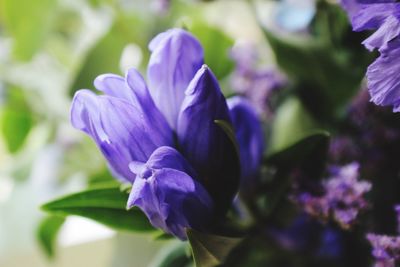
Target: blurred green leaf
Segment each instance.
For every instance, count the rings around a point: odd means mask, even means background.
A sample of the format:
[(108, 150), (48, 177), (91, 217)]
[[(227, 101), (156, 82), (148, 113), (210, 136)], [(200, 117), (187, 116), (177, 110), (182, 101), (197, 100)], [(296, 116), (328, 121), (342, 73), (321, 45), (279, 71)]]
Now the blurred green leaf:
[(196, 265), (196, 267), (213, 267), (223, 263), (233, 248), (237, 246), (242, 240), (241, 238), (236, 238), (213, 235), (209, 234), (201, 233), (192, 229), (188, 229), (187, 234), (192, 250), (193, 257)]
[(174, 241), (168, 245), (163, 247), (160, 251), (156, 256), (149, 266), (150, 267), (187, 267), (192, 266), (193, 260), (187, 252), (188, 246), (187, 242)]
[(300, 140), (307, 135), (318, 128), (314, 120), (309, 113), (304, 107), (300, 100), (294, 97), (286, 100), (278, 109), (272, 126), (272, 130), (270, 144), (270, 153), (275, 153), (284, 149), (285, 149)]
[(309, 134), (296, 142), (287, 147), (284, 148), (278, 152), (269, 154), (266, 159), (267, 162), (282, 166), (287, 166), (294, 162), (298, 162), (308, 158), (312, 155), (318, 154), (319, 159), (324, 157), (320, 154), (327, 151), (329, 145), (329, 141), (330, 137), (329, 133), (325, 131), (320, 130)]
[(64, 223), (65, 222), (65, 218), (64, 217), (56, 216), (50, 216), (46, 217), (41, 221), (37, 230), (37, 237), (38, 241), (46, 255), (50, 258), (53, 258), (55, 255), (55, 247), (57, 238), (59, 231)]
[(343, 105), (347, 103), (359, 88), (364, 75), (367, 59), (362, 57), (358, 58), (359, 62), (355, 63), (351, 55), (350, 51), (337, 49), (325, 41), (314, 38), (287, 37), (283, 37), (268, 31), (264, 32), (276, 56), (277, 62), (281, 69), (294, 81), (299, 85), (299, 93), (307, 107), (313, 108), (311, 111), (317, 116), (324, 118), (329, 118), (335, 116)]
[(204, 23), (197, 23), (192, 26), (190, 30), (200, 41), (204, 49), (205, 57), (205, 62), (210, 68), (218, 79), (222, 79), (226, 76), (233, 70), (234, 64), (232, 60), (229, 55), (230, 50), (233, 46), (234, 42), (230, 37), (217, 28), (211, 26)]
[(109, 188), (96, 188), (65, 196), (47, 203), (42, 206), (42, 210), (43, 210), (52, 214), (65, 216), (70, 215), (76, 215), (92, 219), (109, 227), (116, 230), (134, 231), (138, 232), (149, 231), (153, 231), (154, 229), (149, 222), (146, 216), (137, 208), (126, 210), (126, 205), (128, 194), (120, 191), (119, 187), (111, 187)]
[(5, 106), (1, 110), (0, 116), (1, 132), (6, 142), (7, 147), (10, 152), (13, 153), (17, 152), (22, 146), (34, 123), (33, 114), (29, 108), (25, 100), (24, 92), (20, 89), (15, 87), (11, 87), (7, 92), (7, 101)]
[(47, 33), (50, 29), (52, 24), (52, 18), (54, 17), (57, 6), (57, 1), (53, 0), (3, 0), (3, 18), (6, 30), (13, 38), (13, 51), (16, 58), (20, 60), (30, 60), (42, 44)]

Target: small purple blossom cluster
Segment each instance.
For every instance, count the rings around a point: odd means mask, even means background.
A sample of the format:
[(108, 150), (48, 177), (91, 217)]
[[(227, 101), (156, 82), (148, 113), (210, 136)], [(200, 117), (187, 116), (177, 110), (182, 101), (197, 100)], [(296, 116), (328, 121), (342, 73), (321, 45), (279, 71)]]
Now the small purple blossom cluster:
[[(400, 263), (400, 236), (376, 235), (378, 234), (369, 233), (365, 236), (370, 243), (372, 247), (372, 254), (376, 261), (374, 267), (394, 267)], [(399, 227), (400, 225), (400, 205), (395, 206), (395, 210), (397, 214), (397, 219)]]
[(321, 196), (315, 196), (307, 192), (295, 196), (294, 199), (308, 214), (326, 220), (332, 217), (342, 228), (347, 229), (354, 223), (359, 212), (367, 208), (368, 204), (364, 197), (365, 194), (371, 190), (371, 183), (358, 180), (359, 172), (359, 167), (358, 163), (352, 163), (342, 167), (333, 167), (331, 171), (331, 178), (323, 182), (322, 185), (325, 193)]
[(275, 69), (261, 66), (258, 64), (259, 60), (259, 56), (256, 47), (250, 43), (241, 43), (234, 46), (231, 52), (231, 56), (234, 60), (236, 64), (236, 68), (231, 77), (230, 84), (231, 82), (231, 87), (235, 92), (244, 96), (253, 104), (259, 115), (267, 116), (272, 113), (270, 99), (274, 92), (285, 85), (287, 81), (283, 74), (282, 74)]
[(368, 86), (371, 97), (371, 101), (378, 105), (385, 106), (393, 106), (393, 112), (400, 112), (400, 64), (398, 60), (400, 53), (400, 3), (395, 0), (341, 0), (342, 5), (349, 15), (354, 31), (376, 30), (372, 35), (363, 42), (364, 46), (371, 51), (377, 49), (380, 53), (379, 58), (373, 63), (369, 67), (367, 71)]

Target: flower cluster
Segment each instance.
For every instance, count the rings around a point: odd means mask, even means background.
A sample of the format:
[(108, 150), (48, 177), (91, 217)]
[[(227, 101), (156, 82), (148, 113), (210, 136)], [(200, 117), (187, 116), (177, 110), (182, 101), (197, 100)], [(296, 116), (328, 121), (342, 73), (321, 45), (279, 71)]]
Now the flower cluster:
[(236, 67), (231, 79), (231, 87), (235, 92), (244, 96), (252, 103), (259, 114), (264, 116), (271, 114), (270, 99), (274, 92), (285, 85), (286, 81), (283, 75), (273, 68), (258, 66), (258, 62), (259, 56), (255, 47), (249, 43), (239, 43), (234, 46), (231, 52), (231, 56), (234, 60), (236, 64)]
[(198, 40), (188, 32), (180, 29), (172, 29), (158, 35), (149, 43), (151, 54), (147, 70), (148, 86), (139, 72), (131, 68), (124, 77), (112, 74), (104, 74), (96, 78), (94, 85), (104, 95), (97, 95), (88, 90), (79, 90), (74, 97), (71, 112), (71, 122), (74, 127), (85, 132), (93, 139), (108, 161), (108, 165), (114, 176), (122, 181), (132, 183), (132, 188), (128, 201), (127, 208), (138, 207), (146, 214), (153, 226), (161, 229), (182, 239), (186, 239), (185, 228), (204, 230), (209, 223), (225, 213), (237, 191), (240, 176), (238, 160), (233, 142), (216, 121), (223, 121), (228, 124), (233, 124), (237, 134), (241, 161), (244, 165), (242, 176), (251, 175), (258, 166), (248, 165), (247, 162), (259, 162), (262, 154), (262, 138), (261, 129), (255, 113), (242, 98), (231, 99), (229, 108), (212, 71), (203, 62), (203, 50)]
[(345, 229), (349, 228), (354, 222), (360, 211), (365, 209), (368, 205), (367, 201), (364, 198), (364, 194), (371, 190), (371, 184), (366, 181), (358, 181), (359, 172), (358, 174), (359, 165), (356, 163), (352, 163), (340, 168), (334, 166), (331, 171), (332, 177), (325, 181), (324, 181), (322, 185), (325, 193), (321, 196), (315, 196), (307, 192), (298, 194), (295, 199), (306, 212), (311, 215), (325, 220), (332, 216), (334, 220), (340, 224)]
[(376, 29), (376, 31), (362, 43), (369, 50), (379, 49), (380, 55), (378, 59), (368, 67), (367, 73), (368, 85), (371, 97), (371, 101), (378, 105), (387, 106), (393, 106), (393, 112), (400, 112), (400, 62), (397, 60), (400, 55), (400, 2), (393, 0), (341, 0), (342, 5), (349, 15), (354, 30), (359, 31)]
[[(366, 237), (372, 246), (373, 250), (372, 249), (372, 254), (376, 262), (374, 266), (377, 267), (394, 267), (400, 263), (400, 236), (394, 236), (380, 235), (369, 233)], [(397, 215), (398, 226), (400, 226), (400, 207), (398, 204), (395, 208)]]

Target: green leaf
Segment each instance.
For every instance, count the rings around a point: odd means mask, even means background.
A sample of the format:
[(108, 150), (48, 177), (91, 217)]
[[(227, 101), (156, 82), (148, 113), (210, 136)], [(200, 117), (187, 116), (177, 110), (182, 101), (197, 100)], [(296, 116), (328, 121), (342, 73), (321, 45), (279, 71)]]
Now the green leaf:
[(206, 23), (202, 22), (203, 23), (195, 23), (191, 28), (190, 26), (190, 31), (199, 39), (204, 49), (205, 57), (205, 62), (210, 68), (218, 79), (222, 79), (226, 76), (232, 71), (234, 67), (234, 63), (229, 56), (229, 52), (232, 47), (234, 43), (233, 39), (232, 39), (223, 32), (217, 28), (211, 26)]
[(53, 0), (3, 0), (3, 18), (6, 30), (13, 38), (13, 52), (15, 57), (20, 60), (30, 60), (32, 57), (41, 46), (45, 38), (47, 33), (50, 29), (52, 24), (52, 18), (54, 17), (57, 6), (57, 1)]
[(187, 242), (173, 241), (168, 245), (162, 248), (148, 267), (187, 267), (192, 266), (193, 261), (188, 252), (188, 246)]
[(318, 154), (319, 157), (324, 155), (320, 155), (326, 152), (329, 145), (330, 134), (328, 132), (321, 130), (311, 133), (300, 140), (289, 146), (284, 148), (278, 152), (267, 155), (266, 162), (283, 166), (291, 164), (306, 159), (312, 155)]
[(309, 113), (304, 107), (302, 103), (296, 98), (289, 98), (279, 107), (272, 126), (272, 130), (270, 144), (270, 153), (275, 153), (288, 147), (300, 140), (311, 132), (318, 128), (314, 120)]
[(268, 39), (269, 43), (275, 54), (277, 62), (281, 69), (294, 81), (297, 86), (298, 92), (304, 102), (310, 109), (314, 115), (321, 117), (321, 119), (333, 117), (339, 113), (343, 107), (352, 98), (359, 88), (364, 75), (366, 66), (369, 62), (369, 57), (357, 54), (360, 58), (352, 58), (355, 54), (352, 50), (345, 48), (338, 49), (325, 41), (316, 38), (284, 37), (265, 30), (265, 35)]
[(233, 248), (234, 248), (243, 240), (240, 238), (236, 238), (220, 236), (208, 234), (201, 233), (192, 229), (188, 229), (187, 234), (192, 250), (193, 257), (196, 265), (196, 267), (213, 267), (223, 263)]
[(237, 154), (238, 159), (240, 154), (239, 151), (239, 146), (237, 141), (235, 132), (232, 125), (228, 122), (223, 120), (215, 120), (214, 122), (224, 131), (234, 146)]
[(22, 90), (16, 87), (12, 87), (6, 92), (8, 93), (6, 105), (1, 109), (0, 117), (1, 127), (1, 132), (6, 142), (7, 147), (10, 152), (13, 153), (17, 152), (23, 145), (25, 140), (29, 133), (34, 123), (33, 115), (28, 106), (25, 100), (25, 97)]
[(42, 210), (43, 210), (52, 214), (65, 216), (70, 215), (76, 215), (88, 218), (96, 221), (116, 230), (133, 231), (139, 232), (148, 231), (153, 231), (154, 229), (149, 222), (145, 215), (137, 208), (126, 210), (126, 204), (128, 196), (126, 193), (120, 191), (119, 187), (113, 187), (109, 188), (95, 188), (62, 197), (47, 203), (42, 206)]
[(46, 217), (41, 221), (37, 230), (37, 237), (38, 241), (46, 255), (50, 258), (53, 258), (55, 254), (55, 246), (57, 238), (59, 231), (64, 223), (65, 222), (65, 218), (64, 217), (56, 216), (50, 216)]

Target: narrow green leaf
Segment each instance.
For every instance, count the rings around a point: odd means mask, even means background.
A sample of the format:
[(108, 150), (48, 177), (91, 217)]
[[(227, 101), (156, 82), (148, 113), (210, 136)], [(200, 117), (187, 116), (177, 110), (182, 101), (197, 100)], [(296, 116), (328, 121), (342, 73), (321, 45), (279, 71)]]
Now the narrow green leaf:
[(63, 197), (47, 203), (42, 206), (43, 210), (52, 214), (65, 216), (70, 215), (76, 215), (88, 218), (96, 221), (116, 230), (135, 231), (150, 231), (154, 230), (147, 218), (139, 209), (135, 208), (126, 211), (126, 205), (128, 194), (120, 191), (119, 187), (112, 187), (110, 188), (95, 188), (69, 195)]
[(55, 255), (55, 249), (57, 237), (60, 230), (65, 221), (65, 217), (55, 216), (48, 216), (41, 221), (37, 230), (37, 239), (41, 247), (45, 253), (49, 258), (53, 258)]
[(189, 241), (191, 245), (193, 257), (196, 265), (196, 267), (213, 267), (223, 263), (233, 248), (237, 246), (242, 240), (241, 238), (236, 238), (220, 236), (208, 234), (201, 233), (192, 229), (188, 229), (187, 234)]
[(239, 146), (237, 141), (235, 132), (232, 125), (226, 121), (222, 120), (216, 120), (214, 121), (219, 127), (223, 128), (222, 129), (226, 134), (234, 146), (238, 157), (239, 159)]

